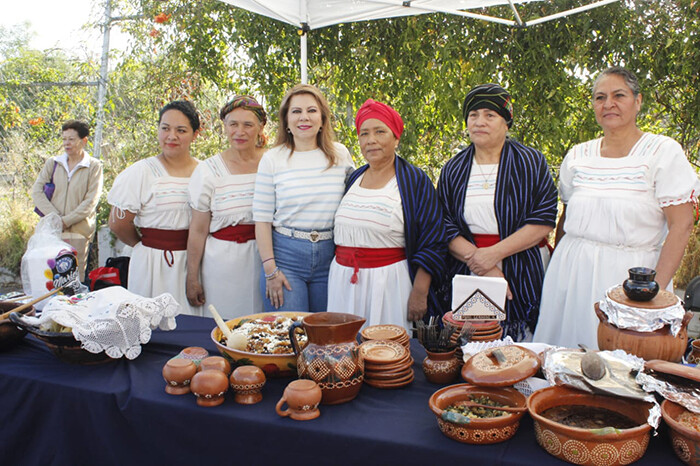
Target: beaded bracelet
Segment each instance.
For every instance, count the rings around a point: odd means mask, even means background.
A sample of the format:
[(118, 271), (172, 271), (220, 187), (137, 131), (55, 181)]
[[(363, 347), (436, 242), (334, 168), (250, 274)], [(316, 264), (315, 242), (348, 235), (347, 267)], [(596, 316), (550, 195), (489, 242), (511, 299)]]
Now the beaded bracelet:
[(274, 257), (271, 257), (262, 261), (262, 264), (266, 264), (265, 263), (275, 259)]
[(265, 278), (266, 280), (270, 280), (274, 278), (279, 272), (279, 267), (277, 267), (269, 274), (265, 274)]

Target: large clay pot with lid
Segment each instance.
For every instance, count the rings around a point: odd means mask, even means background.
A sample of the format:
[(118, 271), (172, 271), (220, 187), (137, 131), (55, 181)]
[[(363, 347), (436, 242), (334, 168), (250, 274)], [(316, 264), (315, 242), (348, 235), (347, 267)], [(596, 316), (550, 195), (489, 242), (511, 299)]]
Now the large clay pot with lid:
[(598, 346), (600, 350), (609, 350), (622, 349), (628, 352), (646, 360), (659, 359), (674, 362), (680, 362), (687, 345), (687, 327), (692, 317), (692, 312), (687, 311), (683, 319), (681, 329), (676, 336), (672, 335), (669, 324), (653, 332), (641, 332), (625, 329), (621, 329), (609, 322), (607, 316), (600, 309), (598, 303), (595, 303), (595, 312), (600, 321), (598, 328)]
[[(364, 364), (359, 355), (359, 347), (356, 340), (357, 334), (366, 320), (361, 317), (350, 314), (330, 312), (321, 312), (305, 316), (301, 322), (295, 322), (290, 328), (289, 334), (297, 359), (297, 371), (300, 379), (310, 379), (317, 383), (322, 391), (322, 404), (337, 404), (349, 401), (356, 397), (362, 385), (364, 377)], [(298, 327), (302, 327), (308, 338), (308, 345), (302, 351), (294, 332)]]

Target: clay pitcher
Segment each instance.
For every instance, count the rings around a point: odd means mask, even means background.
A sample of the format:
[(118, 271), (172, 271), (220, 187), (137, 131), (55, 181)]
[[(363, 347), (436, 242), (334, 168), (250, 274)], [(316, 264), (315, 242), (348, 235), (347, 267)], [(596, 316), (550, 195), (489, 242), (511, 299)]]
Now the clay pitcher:
[[(289, 334), (297, 359), (297, 370), (300, 379), (310, 379), (316, 382), (322, 390), (322, 404), (337, 404), (349, 401), (356, 397), (362, 385), (364, 377), (364, 362), (359, 356), (359, 348), (356, 341), (357, 333), (365, 322), (364, 318), (350, 314), (330, 312), (321, 312), (305, 316), (301, 322), (296, 322), (291, 326)], [(302, 351), (295, 335), (296, 327), (302, 327), (308, 338), (308, 345)]]

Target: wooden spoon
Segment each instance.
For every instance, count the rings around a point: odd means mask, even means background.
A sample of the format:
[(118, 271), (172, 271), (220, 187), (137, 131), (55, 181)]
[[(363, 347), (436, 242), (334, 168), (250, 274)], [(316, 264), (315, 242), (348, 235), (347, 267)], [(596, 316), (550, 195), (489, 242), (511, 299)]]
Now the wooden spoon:
[(460, 402), (459, 405), (461, 407), (477, 407), (495, 410), (499, 411), (512, 412), (523, 412), (527, 411), (527, 407), (510, 407), (506, 406), (500, 407), (493, 406), (481, 404), (473, 402)]
[(0, 315), (0, 320), (6, 319), (11, 313), (16, 312), (20, 312), (45, 299), (57, 293), (63, 289), (63, 287), (59, 287), (46, 294), (15, 308)]

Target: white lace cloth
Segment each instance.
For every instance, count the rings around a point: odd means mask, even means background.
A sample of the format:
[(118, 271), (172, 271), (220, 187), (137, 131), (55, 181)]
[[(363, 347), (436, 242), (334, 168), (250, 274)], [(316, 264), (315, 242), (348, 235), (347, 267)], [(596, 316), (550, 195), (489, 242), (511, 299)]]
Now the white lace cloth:
[(141, 345), (150, 341), (152, 329), (173, 330), (176, 326), (175, 316), (181, 312), (181, 307), (171, 294), (165, 293), (153, 298), (145, 298), (130, 292), (124, 288), (115, 286), (92, 292), (71, 296), (58, 296), (51, 299), (38, 317), (23, 317), (24, 321), (31, 325), (44, 326), (52, 322), (72, 329), (72, 334), (81, 344), (82, 348), (92, 353), (104, 352), (112, 358), (120, 358), (125, 355), (127, 359), (135, 359), (141, 352)]

